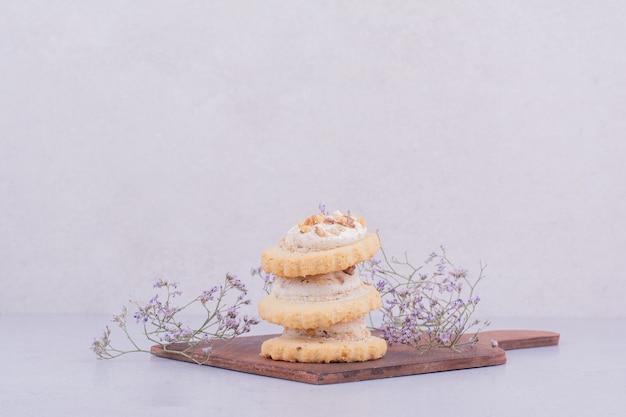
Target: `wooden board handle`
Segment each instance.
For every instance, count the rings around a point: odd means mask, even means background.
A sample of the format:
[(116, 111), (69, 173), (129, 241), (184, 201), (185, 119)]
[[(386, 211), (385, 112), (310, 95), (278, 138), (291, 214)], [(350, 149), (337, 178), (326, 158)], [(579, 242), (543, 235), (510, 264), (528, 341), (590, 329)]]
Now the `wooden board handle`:
[(481, 331), (479, 334), (479, 343), (489, 344), (492, 340), (496, 340), (500, 348), (504, 350), (511, 350), (524, 348), (528, 348), (558, 345), (560, 337), (559, 333), (547, 331), (531, 330), (493, 330), (489, 331)]

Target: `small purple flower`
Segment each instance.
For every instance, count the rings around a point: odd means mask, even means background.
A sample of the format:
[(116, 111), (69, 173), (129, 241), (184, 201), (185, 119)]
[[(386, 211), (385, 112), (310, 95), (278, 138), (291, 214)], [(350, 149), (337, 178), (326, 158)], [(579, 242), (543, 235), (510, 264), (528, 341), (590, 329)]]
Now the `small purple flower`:
[(241, 291), (246, 292), (247, 290), (245, 285), (241, 280), (236, 277), (238, 276), (228, 273), (226, 276), (226, 280), (228, 284), (229, 284), (233, 287)]
[(459, 307), (459, 306), (463, 306), (463, 300), (459, 298), (460, 299), (455, 300), (451, 305), (451, 308), (455, 309)]
[(144, 311), (140, 311), (142, 310), (138, 311), (133, 315), (133, 319), (134, 317), (136, 321), (136, 323), (142, 322), (145, 323), (148, 321), (148, 318)]
[(462, 268), (455, 268), (454, 270), (450, 272), (450, 276), (451, 275), (456, 279), (462, 278), (467, 276), (468, 272), (468, 271)]
[(436, 258), (438, 257), (438, 254), (436, 252), (432, 252), (424, 262), (426, 264), (427, 264), (431, 262)]
[(161, 278), (159, 278), (153, 285), (154, 289), (155, 288), (169, 287), (170, 285), (175, 286), (178, 284), (174, 283), (169, 283), (168, 281)]

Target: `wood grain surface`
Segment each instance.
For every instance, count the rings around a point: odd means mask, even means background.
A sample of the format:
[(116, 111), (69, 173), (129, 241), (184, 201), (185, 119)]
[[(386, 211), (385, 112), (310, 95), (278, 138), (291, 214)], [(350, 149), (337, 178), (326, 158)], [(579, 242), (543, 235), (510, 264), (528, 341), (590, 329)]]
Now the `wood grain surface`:
[[(523, 348), (556, 345), (560, 339), (558, 333), (526, 330), (480, 332), (479, 344), (472, 347), (467, 347), (460, 352), (456, 352), (449, 349), (436, 348), (421, 354), (414, 349), (403, 345), (394, 345), (389, 348), (387, 354), (381, 359), (366, 362), (318, 364), (285, 362), (268, 359), (260, 356), (260, 347), (263, 341), (277, 335), (271, 335), (240, 337), (227, 342), (219, 341), (214, 342), (209, 356), (202, 349), (207, 346), (198, 345), (193, 352), (194, 359), (206, 365), (225, 369), (319, 385), (341, 383), (463, 369), (505, 364), (506, 360), (505, 350)], [(186, 349), (186, 344), (174, 344), (167, 347), (169, 352), (158, 345), (152, 346), (152, 352), (155, 356), (189, 362), (194, 361), (171, 351)], [(498, 347), (491, 347), (491, 340), (498, 340)]]
[(491, 331), (484, 331), (479, 333), (479, 343), (490, 344), (491, 340), (497, 340), (498, 346), (504, 350), (509, 350), (558, 345), (560, 337), (559, 333), (547, 331), (531, 330), (495, 330)]

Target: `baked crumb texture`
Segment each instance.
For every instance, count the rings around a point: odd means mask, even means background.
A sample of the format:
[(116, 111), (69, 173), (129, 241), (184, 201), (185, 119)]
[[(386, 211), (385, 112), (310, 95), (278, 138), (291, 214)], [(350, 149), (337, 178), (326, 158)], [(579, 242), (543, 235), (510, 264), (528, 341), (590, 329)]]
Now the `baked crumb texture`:
[(261, 260), (261, 267), (267, 272), (279, 276), (289, 278), (323, 274), (347, 269), (373, 257), (380, 248), (380, 243), (377, 235), (369, 232), (364, 238), (348, 245), (326, 250), (314, 252), (300, 252), (290, 251), (284, 248), (280, 244), (270, 248), (263, 252)]
[(282, 336), (268, 340), (262, 344), (261, 355), (271, 359), (292, 362), (317, 363), (346, 362), (360, 362), (382, 358), (387, 350), (387, 343), (382, 339), (372, 336), (359, 341), (346, 341), (327, 339), (297, 338), (288, 338)]

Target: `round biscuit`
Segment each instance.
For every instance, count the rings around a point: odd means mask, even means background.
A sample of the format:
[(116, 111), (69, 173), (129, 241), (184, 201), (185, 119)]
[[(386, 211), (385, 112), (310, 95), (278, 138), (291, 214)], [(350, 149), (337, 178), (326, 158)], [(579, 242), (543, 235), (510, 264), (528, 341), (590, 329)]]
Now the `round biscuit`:
[(318, 363), (345, 362), (360, 362), (378, 359), (384, 356), (387, 350), (387, 344), (384, 340), (377, 337), (371, 336), (361, 341), (346, 341), (327, 339), (289, 338), (281, 336), (265, 341), (261, 347), (261, 355), (269, 359), (291, 362)]
[(327, 250), (312, 252), (298, 252), (286, 250), (277, 245), (266, 250), (262, 253), (261, 262), (262, 269), (269, 273), (283, 277), (288, 278), (325, 274), (330, 272), (341, 271), (373, 257), (380, 248), (380, 242), (378, 236), (373, 233), (367, 233), (364, 238), (348, 245)]

